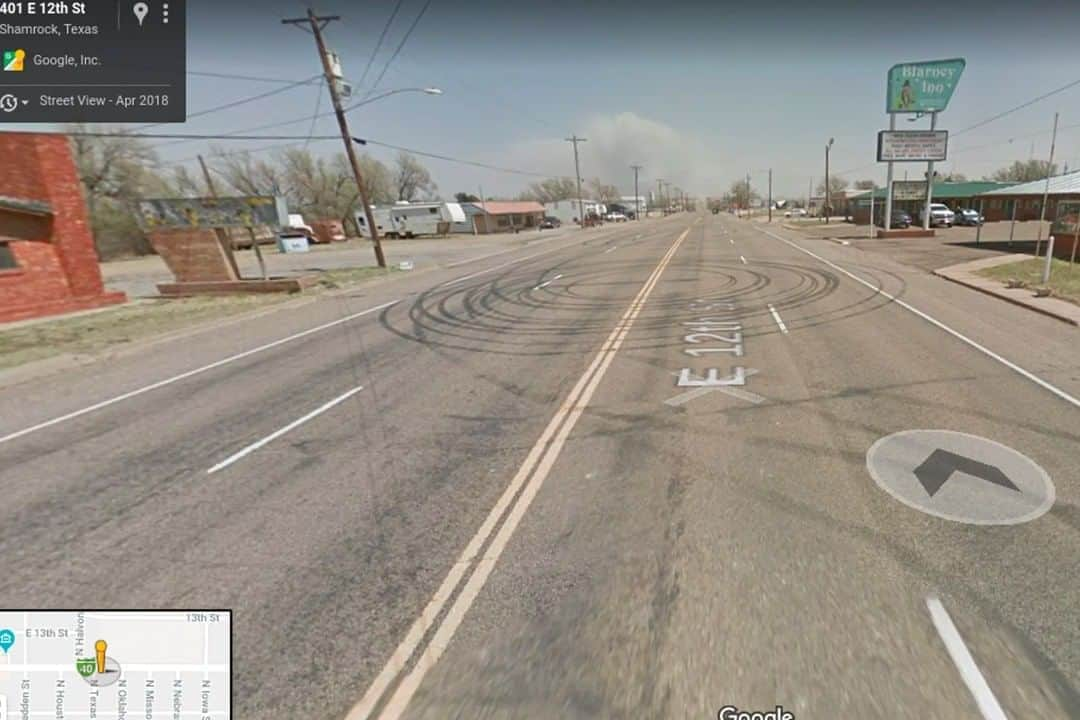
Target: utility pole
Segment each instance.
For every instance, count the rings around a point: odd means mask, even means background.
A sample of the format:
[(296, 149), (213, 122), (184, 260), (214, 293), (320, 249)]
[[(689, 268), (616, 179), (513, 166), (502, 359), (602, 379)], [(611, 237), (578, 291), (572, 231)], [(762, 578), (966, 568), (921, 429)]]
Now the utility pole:
[(579, 163), (578, 142), (587, 142), (587, 139), (577, 137), (575, 133), (571, 138), (565, 138), (566, 141), (573, 143), (574, 151), (575, 171), (576, 175), (579, 210), (579, 218), (581, 222), (581, 226), (584, 230), (585, 224), (585, 217), (583, 203), (582, 184)]
[[(239, 269), (235, 259), (230, 230), (223, 228), (215, 228), (215, 233), (225, 252), (226, 257), (236, 277), (240, 277)], [(216, 200), (219, 196), (208, 168), (202, 155), (197, 155), (210, 195)], [(258, 243), (254, 241), (254, 234), (252, 230), (253, 248), (261, 269), (263, 279), (267, 278), (266, 270)]]
[(662, 190), (663, 180), (659, 178), (657, 180), (658, 189), (657, 194), (657, 204), (661, 210), (661, 218), (665, 215), (663, 204), (663, 194)]
[(771, 167), (768, 171), (768, 222), (771, 223), (772, 219), (772, 171)]
[(750, 215), (751, 187), (751, 181), (749, 172), (747, 172), (746, 177), (745, 204), (746, 214), (748, 218)]
[(640, 201), (638, 189), (638, 180), (639, 172), (643, 167), (639, 165), (632, 165), (631, 167), (634, 171), (634, 185), (635, 207), (635, 216), (636, 220), (641, 220), (640, 205)]
[(282, 19), (281, 23), (301, 26), (306, 23), (310, 25), (311, 31), (314, 36), (321, 61), (327, 86), (352, 170), (373, 244), (377, 263), (380, 268), (387, 267), (377, 227), (375, 223), (362, 173), (339, 94), (338, 79), (335, 75), (322, 33), (323, 28), (331, 22), (340, 20), (340, 16), (317, 16), (310, 7), (305, 18)]
[[(1042, 227), (1045, 219), (1049, 188), (1056, 143), (1056, 136), (1058, 125), (1058, 113), (1055, 111), (1052, 139), (1048, 163), (1046, 171), (1046, 179), (1040, 211), (1040, 220), (1038, 228), (1037, 241), (1035, 252), (1035, 256), (1038, 256), (1042, 238)], [(1048, 259), (1050, 252), (1050, 248), (1048, 248)], [(1043, 282), (1048, 281), (1044, 278)]]
[(829, 223), (829, 216), (831, 209), (831, 193), (829, 169), (829, 157), (831, 148), (834, 142), (834, 138), (830, 138), (825, 147), (825, 183), (824, 204), (823, 208), (825, 213), (825, 223)]

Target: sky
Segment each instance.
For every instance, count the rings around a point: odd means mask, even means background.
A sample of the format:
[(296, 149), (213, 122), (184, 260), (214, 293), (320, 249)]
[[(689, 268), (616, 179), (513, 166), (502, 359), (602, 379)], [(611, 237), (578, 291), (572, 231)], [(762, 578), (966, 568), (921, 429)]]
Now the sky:
[[(349, 113), (354, 136), (530, 173), (573, 176), (572, 133), (588, 139), (580, 145), (582, 174), (633, 192), (632, 164), (642, 165), (640, 190), (655, 189), (659, 177), (697, 196), (720, 195), (747, 172), (762, 195), (772, 168), (774, 197), (801, 198), (824, 174), (824, 145), (832, 136), (831, 170), (851, 181), (867, 178), (884, 182), (885, 166), (874, 162), (876, 132), (889, 126), (884, 101), (886, 70), (898, 62), (964, 57), (968, 64), (947, 111), (940, 114), (937, 127), (950, 130), (949, 159), (938, 168), (977, 178), (1013, 161), (1047, 157), (1054, 112), (1061, 112), (1055, 160), (1080, 170), (1080, 85), (974, 130), (961, 130), (1080, 78), (1080, 3), (1028, 0), (968, 2), (786, 2), (551, 0), (533, 3), (479, 0), (432, 0), (397, 57), (386, 64), (427, 0), (404, 0), (362, 84), (360, 80), (398, 0), (321, 0), (316, 11), (343, 17), (326, 28), (327, 42), (342, 58), (345, 74), (363, 95), (387, 67), (375, 93), (398, 88), (436, 86), (444, 94), (399, 93)], [(311, 35), (279, 19), (304, 14), (306, 4), (293, 0), (188, 0), (188, 70), (302, 80), (321, 71)], [(313, 84), (157, 131), (219, 133), (297, 118), (301, 121), (266, 133), (332, 135), (338, 131), (333, 116), (310, 122), (320, 90)], [(483, 189), (487, 196), (514, 196), (536, 177), (423, 158), (444, 196)], [(188, 75), (188, 114), (276, 88), (268, 83)], [(158, 143), (163, 162), (192, 161), (210, 142)], [(268, 142), (219, 141), (212, 146), (223, 150), (266, 147)], [(315, 141), (310, 149), (327, 154), (342, 152), (339, 141)], [(897, 178), (922, 176), (925, 165), (900, 164)], [(396, 151), (369, 145), (368, 152), (389, 164)], [(928, 119), (912, 122), (900, 115), (897, 128), (928, 128)]]

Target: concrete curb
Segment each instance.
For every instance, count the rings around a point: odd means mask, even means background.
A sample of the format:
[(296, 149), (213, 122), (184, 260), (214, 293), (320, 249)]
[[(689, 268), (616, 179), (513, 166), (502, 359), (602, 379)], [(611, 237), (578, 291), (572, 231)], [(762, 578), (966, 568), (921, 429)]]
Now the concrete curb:
[(1019, 298), (1013, 297), (997, 291), (991, 287), (966, 280), (956, 274), (951, 274), (947, 272), (954, 266), (933, 270), (933, 275), (940, 277), (949, 281), (1030, 310), (1074, 326), (1080, 326), (1080, 321), (1067, 315), (1059, 313), (1053, 310)]

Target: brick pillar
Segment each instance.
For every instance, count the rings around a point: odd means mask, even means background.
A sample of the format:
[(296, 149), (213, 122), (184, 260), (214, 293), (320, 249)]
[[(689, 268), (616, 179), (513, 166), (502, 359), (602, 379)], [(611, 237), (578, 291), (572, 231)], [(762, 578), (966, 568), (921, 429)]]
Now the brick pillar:
[(198, 282), (233, 281), (238, 279), (229, 263), (223, 247), (213, 230), (205, 229), (172, 229), (152, 231), (149, 235), (150, 241), (155, 250), (161, 256), (178, 282)]
[[(76, 298), (100, 296), (104, 288), (81, 186), (66, 136), (29, 133), (0, 134), (0, 156), (5, 158), (4, 169), (0, 173), (0, 194), (45, 202), (51, 207), (53, 214), (52, 232), (50, 239), (66, 276), (71, 295)], [(7, 158), (13, 159), (8, 167)]]

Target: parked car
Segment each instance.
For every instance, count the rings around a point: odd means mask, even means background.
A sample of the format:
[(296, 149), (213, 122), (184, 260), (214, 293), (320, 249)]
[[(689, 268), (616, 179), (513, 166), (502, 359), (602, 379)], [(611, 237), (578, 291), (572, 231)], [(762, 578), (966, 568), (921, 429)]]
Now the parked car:
[(984, 218), (977, 210), (970, 209), (957, 209), (955, 212), (955, 224), (959, 226), (976, 226), (980, 225), (984, 222)]
[(628, 219), (626, 215), (621, 212), (611, 212), (607, 214), (605, 219), (610, 222), (622, 222)]
[(546, 216), (539, 222), (539, 229), (554, 229), (561, 226), (561, 222), (558, 217)]
[(807, 210), (803, 208), (795, 208), (791, 210), (791, 212), (793, 217), (806, 217), (808, 214)]
[[(907, 212), (897, 209), (893, 209), (891, 217), (890, 229), (905, 229), (910, 227), (912, 223), (912, 217)], [(884, 216), (882, 214), (875, 218), (875, 224), (880, 227), (884, 227)]]
[(279, 237), (287, 235), (291, 237), (302, 235), (306, 237), (309, 242), (318, 242), (315, 231), (307, 222), (302, 214), (294, 213), (288, 214), (288, 223), (279, 234)]
[[(955, 223), (955, 213), (944, 204), (940, 203), (930, 203), (930, 226), (935, 227), (939, 226), (950, 227)], [(925, 220), (925, 207), (920, 213), (920, 221)]]

